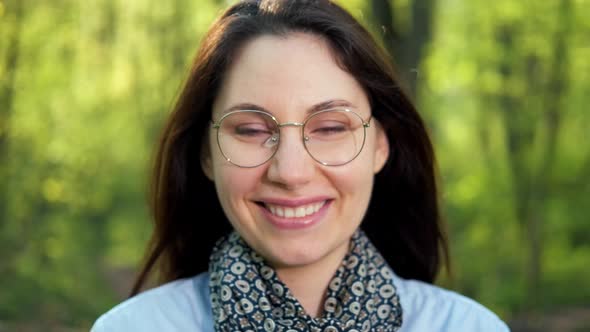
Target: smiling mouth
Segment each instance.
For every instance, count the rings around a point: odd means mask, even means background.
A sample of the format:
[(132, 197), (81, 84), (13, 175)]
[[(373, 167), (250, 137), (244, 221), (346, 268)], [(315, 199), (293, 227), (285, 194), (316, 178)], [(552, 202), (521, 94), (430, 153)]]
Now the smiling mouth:
[(259, 203), (273, 215), (283, 218), (300, 218), (310, 216), (318, 212), (327, 202), (325, 199), (324, 201), (292, 207), (266, 203)]

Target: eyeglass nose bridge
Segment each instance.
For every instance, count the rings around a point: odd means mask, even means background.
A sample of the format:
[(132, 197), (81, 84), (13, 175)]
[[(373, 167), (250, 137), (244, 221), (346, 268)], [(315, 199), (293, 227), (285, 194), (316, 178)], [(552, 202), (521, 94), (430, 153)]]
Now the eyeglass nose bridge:
[(286, 123), (278, 124), (279, 129), (280, 128), (289, 126), (302, 127), (304, 126), (304, 123), (296, 122), (284, 122)]
[[(284, 127), (288, 127), (290, 126), (295, 127), (299, 127), (303, 128), (305, 124), (306, 123), (296, 122), (286, 122), (284, 123), (279, 123), (277, 124), (279, 129)], [(309, 140), (309, 137), (306, 136), (305, 133), (302, 132), (304, 142)], [(305, 147), (306, 149), (307, 151), (307, 147)], [(308, 152), (309, 154), (309, 151)]]

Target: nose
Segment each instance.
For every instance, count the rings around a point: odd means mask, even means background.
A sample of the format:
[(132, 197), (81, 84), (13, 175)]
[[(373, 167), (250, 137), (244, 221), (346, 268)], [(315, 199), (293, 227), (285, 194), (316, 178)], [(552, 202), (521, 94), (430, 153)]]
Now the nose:
[(302, 134), (301, 127), (282, 127), (280, 133), (280, 139), (278, 149), (273, 157), (270, 161), (269, 167), (267, 171), (267, 176), (270, 181), (281, 185), (287, 188), (297, 188), (309, 182), (313, 177), (316, 167), (316, 163), (311, 157), (306, 150), (302, 140)]

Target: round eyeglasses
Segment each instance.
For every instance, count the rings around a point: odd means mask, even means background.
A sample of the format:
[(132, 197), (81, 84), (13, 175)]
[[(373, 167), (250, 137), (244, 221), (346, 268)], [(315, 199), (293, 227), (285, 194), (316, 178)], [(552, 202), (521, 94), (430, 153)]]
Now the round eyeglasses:
[(301, 127), (302, 138), (305, 149), (314, 160), (325, 166), (340, 166), (349, 163), (359, 155), (364, 145), (366, 137), (366, 130), (370, 125), (371, 117), (366, 121), (358, 114), (348, 108), (334, 108), (316, 112), (307, 117), (302, 123), (296, 122), (279, 123), (275, 117), (269, 113), (259, 110), (237, 110), (226, 113), (216, 122), (211, 125), (217, 130), (217, 143), (222, 154), (227, 161), (237, 166), (245, 168), (252, 168), (262, 165), (272, 158), (278, 149), (280, 141), (280, 128), (290, 126)]

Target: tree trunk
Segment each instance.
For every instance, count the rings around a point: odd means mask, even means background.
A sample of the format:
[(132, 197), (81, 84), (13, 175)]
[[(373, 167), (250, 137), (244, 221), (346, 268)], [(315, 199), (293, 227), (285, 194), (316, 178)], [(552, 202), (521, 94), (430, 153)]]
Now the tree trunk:
[(13, 23), (11, 28), (6, 30), (9, 32), (5, 58), (2, 65), (5, 73), (4, 78), (0, 80), (0, 178), (5, 182), (0, 190), (0, 225), (4, 222), (8, 216), (7, 211), (7, 193), (8, 189), (6, 183), (8, 181), (7, 166), (7, 162), (8, 158), (7, 153), (11, 116), (13, 109), (15, 94), (15, 88), (16, 76), (20, 54), (20, 50), (24, 0), (14, 0), (6, 4), (8, 14), (13, 13)]
[(371, 11), (374, 19), (374, 23), (380, 32), (379, 36), (381, 37), (385, 47), (396, 62), (401, 61), (401, 54), (396, 52), (403, 48), (404, 41), (402, 37), (395, 28), (392, 13), (392, 7), (389, 0), (371, 0)]
[[(569, 57), (566, 39), (570, 33), (571, 11), (571, 0), (561, 0), (558, 15), (557, 29), (553, 38), (552, 63), (550, 68), (549, 77), (544, 93), (545, 99), (542, 119), (546, 133), (546, 140), (541, 161), (535, 180), (536, 186), (533, 196), (531, 214), (527, 220), (527, 230), (530, 234), (530, 254), (528, 272), (530, 280), (534, 281), (529, 290), (529, 301), (536, 300), (534, 294), (538, 293), (542, 272), (543, 234), (544, 207), (550, 195), (553, 164), (556, 157), (557, 138), (561, 121), (560, 111), (565, 92), (567, 92)], [(536, 301), (531, 303), (535, 305)]]
[(426, 47), (432, 38), (432, 33), (434, 22), (435, 0), (414, 0), (412, 4), (412, 20), (411, 29), (407, 41), (407, 57), (404, 61), (405, 68), (407, 69), (410, 76), (410, 85), (412, 93), (415, 96), (417, 92), (418, 81), (425, 75), (421, 75), (420, 67), (425, 54)]
[(435, 0), (414, 0), (411, 5), (411, 15), (410, 26), (405, 30), (400, 28), (392, 14), (392, 0), (371, 0), (371, 9), (375, 24), (378, 30), (386, 48), (392, 56), (396, 64), (401, 75), (401, 79), (405, 82), (413, 97), (416, 97), (418, 81), (420, 74), (419, 68), (424, 56), (425, 47), (432, 38), (432, 33), (433, 19), (436, 5)]
[[(528, 68), (525, 79), (529, 84), (530, 95), (542, 95), (544, 100), (539, 109), (527, 109), (525, 100), (519, 101), (516, 96), (512, 95), (510, 89), (505, 90), (500, 97), (500, 105), (503, 116), (508, 152), (508, 156), (514, 187), (516, 216), (521, 224), (526, 242), (528, 256), (526, 263), (527, 297), (526, 303), (529, 308), (534, 308), (540, 305), (540, 293), (543, 267), (542, 263), (543, 245), (543, 227), (545, 215), (545, 208), (550, 192), (552, 167), (556, 154), (557, 137), (561, 120), (560, 113), (563, 96), (567, 89), (568, 75), (568, 50), (566, 40), (570, 30), (571, 12), (571, 0), (561, 0), (557, 29), (553, 37), (553, 50), (548, 74), (545, 83), (539, 72), (538, 62), (534, 55), (528, 58)], [(505, 86), (516, 77), (512, 69), (518, 60), (511, 59), (516, 55), (513, 37), (516, 33), (514, 27), (503, 27), (499, 28), (499, 40), (504, 57), (501, 61), (499, 71)], [(533, 160), (540, 160), (539, 164), (532, 165), (527, 155), (533, 150), (536, 130), (544, 130), (546, 139), (539, 158)], [(539, 110), (541, 115), (539, 119), (545, 125), (541, 128), (535, 126)]]
[[(510, 86), (510, 82), (515, 79), (514, 68), (520, 59), (517, 54), (514, 36), (518, 33), (515, 25), (499, 25), (496, 35), (500, 48), (500, 54), (498, 71), (504, 88), (498, 99), (503, 122), (505, 138), (508, 153), (507, 158), (512, 179), (515, 215), (523, 230), (528, 253), (526, 271), (526, 279), (529, 290), (527, 294), (527, 304), (537, 303), (536, 292), (530, 290), (538, 289), (540, 272), (539, 237), (538, 223), (532, 222), (531, 195), (534, 191), (531, 173), (531, 167), (528, 163), (527, 153), (529, 153), (534, 137), (534, 128), (529, 118), (529, 110), (524, 106), (525, 102), (513, 93)], [(537, 71), (529, 70), (529, 74), (536, 74)], [(530, 76), (526, 80), (535, 81)]]

